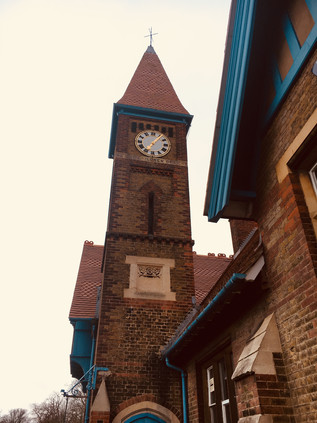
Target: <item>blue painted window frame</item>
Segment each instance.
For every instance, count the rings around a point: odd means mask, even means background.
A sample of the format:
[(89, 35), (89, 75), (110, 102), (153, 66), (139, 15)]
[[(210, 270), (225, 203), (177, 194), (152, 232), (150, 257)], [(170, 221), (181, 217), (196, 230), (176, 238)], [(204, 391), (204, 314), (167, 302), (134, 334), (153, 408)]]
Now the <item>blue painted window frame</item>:
[(296, 77), (300, 71), (304, 62), (314, 46), (317, 40), (317, 0), (306, 0), (306, 2), (314, 20), (315, 20), (315, 24), (301, 48), (298, 41), (293, 27), (288, 16), (285, 17), (284, 26), (284, 32), (294, 61), (284, 80), (279, 83), (277, 76), (278, 69), (276, 61), (273, 61), (273, 80), (276, 92), (276, 94), (266, 114), (264, 121), (264, 126), (268, 125), (275, 112), (284, 98)]

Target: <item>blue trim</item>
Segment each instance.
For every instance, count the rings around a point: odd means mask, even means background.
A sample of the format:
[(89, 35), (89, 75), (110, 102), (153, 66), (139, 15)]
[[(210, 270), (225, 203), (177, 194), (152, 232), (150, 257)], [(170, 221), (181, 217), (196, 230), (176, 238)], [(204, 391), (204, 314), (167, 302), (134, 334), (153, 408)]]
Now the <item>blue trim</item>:
[(278, 65), (276, 60), (273, 60), (273, 83), (276, 93), (281, 89), (282, 84), (282, 80), (281, 75), (279, 70)]
[(138, 107), (134, 106), (115, 103), (113, 107), (112, 124), (110, 139), (108, 158), (113, 158), (115, 149), (117, 130), (118, 118), (119, 114), (133, 116), (143, 118), (149, 118), (153, 120), (158, 120), (177, 123), (186, 123), (187, 132), (193, 119), (193, 115), (188, 114), (184, 114), (172, 112), (168, 112), (154, 109)]
[(157, 422), (158, 423), (166, 423), (164, 420), (157, 416), (153, 414), (149, 413), (142, 413), (135, 415), (126, 420), (125, 423), (130, 423), (138, 421), (149, 423)]
[(72, 375), (73, 377), (77, 377), (76, 372), (76, 365), (80, 366), (82, 370), (83, 374), (85, 374), (91, 366), (91, 357), (92, 349), (94, 349), (93, 341), (93, 333), (92, 333), (94, 326), (93, 319), (69, 319), (74, 328), (73, 337), (72, 348), (70, 356), (71, 367)]
[(288, 15), (286, 14), (284, 18), (283, 27), (284, 32), (291, 54), (294, 61), (295, 59), (299, 53), (300, 49), (300, 44), (292, 24), (290, 20)]
[[(93, 365), (95, 350), (96, 339), (95, 332), (95, 325), (93, 325), (92, 329), (92, 333), (93, 337), (91, 346), (90, 365), (90, 369), (94, 368), (93, 367)], [(87, 423), (88, 423), (89, 419), (90, 399), (91, 395), (91, 388), (89, 387), (90, 389), (88, 389), (86, 402), (85, 417), (84, 422)], [(92, 379), (93, 375), (91, 370), (89, 373), (89, 382), (91, 385), (92, 381)]]
[(182, 394), (183, 414), (183, 423), (188, 423), (188, 418), (187, 403), (187, 399), (186, 390), (187, 392), (186, 385), (186, 372), (182, 369), (171, 364), (169, 361), (168, 357), (166, 357), (165, 360), (166, 364), (168, 367), (181, 373), (182, 385)]
[(276, 95), (274, 99), (269, 108), (265, 118), (265, 125), (267, 125), (283, 99), (287, 93), (294, 80), (300, 71), (304, 62), (308, 56), (316, 42), (317, 38), (317, 22), (312, 29), (310, 33), (305, 42), (299, 51), (288, 73), (277, 91)]
[(236, 281), (241, 280), (246, 278), (246, 274), (234, 273), (227, 283), (223, 287), (196, 318), (178, 338), (173, 343), (167, 350), (163, 352), (163, 357), (167, 357), (185, 337), (193, 330), (194, 330), (197, 325), (207, 314), (213, 310), (215, 306), (225, 295), (230, 288), (234, 285)]
[(210, 221), (216, 221), (220, 218), (224, 207), (228, 204), (232, 178), (234, 159), (244, 97), (251, 45), (255, 12), (256, 0), (238, 0), (235, 15), (235, 19), (227, 78), (224, 101), (221, 118), (220, 131), (218, 141), (214, 171), (211, 195), (209, 206), (208, 217)]
[(305, 0), (309, 10), (315, 22), (317, 21), (317, 4), (316, 0)]

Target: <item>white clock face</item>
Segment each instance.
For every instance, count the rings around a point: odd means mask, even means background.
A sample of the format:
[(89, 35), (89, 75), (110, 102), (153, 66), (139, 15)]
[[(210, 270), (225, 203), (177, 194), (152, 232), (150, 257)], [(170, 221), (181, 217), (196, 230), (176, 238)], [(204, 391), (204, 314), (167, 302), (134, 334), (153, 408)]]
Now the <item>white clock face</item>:
[(153, 131), (149, 130), (147, 131), (143, 131), (138, 134), (135, 139), (135, 145), (138, 150), (143, 154), (147, 156), (156, 157), (161, 157), (165, 155), (170, 151), (171, 145), (170, 140), (163, 134), (158, 131)]

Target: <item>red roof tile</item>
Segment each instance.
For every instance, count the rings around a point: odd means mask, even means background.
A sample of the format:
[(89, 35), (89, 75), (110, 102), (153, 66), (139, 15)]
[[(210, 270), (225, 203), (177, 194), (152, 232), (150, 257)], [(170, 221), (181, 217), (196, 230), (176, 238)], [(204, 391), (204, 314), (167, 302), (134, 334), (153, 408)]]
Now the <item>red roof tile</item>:
[[(103, 254), (103, 246), (95, 245), (91, 242), (85, 241), (80, 264), (69, 317), (74, 319), (85, 318), (96, 318), (96, 309), (98, 288), (101, 287), (102, 279), (101, 267)], [(216, 256), (212, 254), (208, 256), (193, 254), (194, 267), (195, 293), (197, 304), (201, 304), (208, 293), (214, 286), (220, 277), (233, 260), (223, 255)]]
[(125, 93), (118, 103), (122, 104), (171, 112), (186, 114), (188, 114), (188, 112), (182, 105), (159, 59), (152, 46), (149, 46), (142, 58), (127, 88)]
[(96, 318), (96, 310), (98, 287), (101, 287), (102, 279), (101, 267), (103, 254), (103, 246), (94, 245), (93, 242), (85, 241), (84, 245), (79, 269), (69, 317), (72, 318)]
[(194, 269), (195, 295), (197, 304), (201, 304), (206, 296), (216, 283), (225, 270), (232, 261), (232, 258), (226, 256), (222, 254), (217, 255), (211, 254), (206, 256), (194, 254), (193, 257)]

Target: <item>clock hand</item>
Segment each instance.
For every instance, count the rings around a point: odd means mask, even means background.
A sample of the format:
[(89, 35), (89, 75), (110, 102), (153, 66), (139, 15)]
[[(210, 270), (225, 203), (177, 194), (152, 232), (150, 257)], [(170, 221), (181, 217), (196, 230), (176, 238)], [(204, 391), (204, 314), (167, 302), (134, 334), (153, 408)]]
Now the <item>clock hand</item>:
[(162, 133), (160, 136), (153, 140), (151, 144), (150, 144), (146, 147), (149, 151), (150, 149), (163, 135)]

